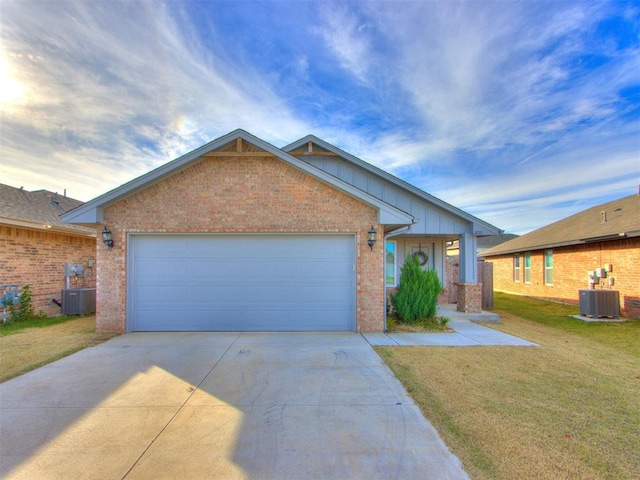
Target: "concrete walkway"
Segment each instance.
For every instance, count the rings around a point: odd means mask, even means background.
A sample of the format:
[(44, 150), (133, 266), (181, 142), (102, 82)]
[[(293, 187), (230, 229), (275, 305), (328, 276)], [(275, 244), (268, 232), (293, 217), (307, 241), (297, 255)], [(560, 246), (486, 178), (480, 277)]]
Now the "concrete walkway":
[(503, 332), (465, 320), (450, 320), (449, 325), (455, 332), (443, 333), (367, 333), (363, 335), (371, 345), (401, 345), (406, 346), (413, 345), (436, 346), (537, 346), (537, 344)]
[(0, 385), (0, 477), (7, 479), (233, 479), (240, 478), (273, 479), (468, 479), (467, 475), (382, 360), (375, 353), (364, 336), (352, 333), (281, 334), (273, 333), (160, 333), (125, 335), (77, 353)]

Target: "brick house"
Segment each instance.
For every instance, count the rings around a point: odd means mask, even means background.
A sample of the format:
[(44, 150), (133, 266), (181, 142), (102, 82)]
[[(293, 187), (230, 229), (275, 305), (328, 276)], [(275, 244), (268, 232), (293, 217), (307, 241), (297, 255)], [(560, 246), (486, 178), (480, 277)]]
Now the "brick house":
[(64, 267), (67, 263), (85, 266), (88, 275), (73, 280), (71, 287), (95, 288), (95, 275), (89, 265), (94, 265), (96, 254), (96, 238), (95, 229), (64, 223), (59, 215), (78, 206), (83, 203), (69, 197), (44, 190), (30, 192), (23, 189), (0, 184), (0, 284), (31, 285), (33, 307), (36, 312), (42, 311), (47, 315), (60, 314), (60, 308), (51, 299), (61, 300), (61, 291), (65, 286)]
[(395, 287), (404, 255), (419, 252), (426, 268), (433, 268), (443, 277), (447, 240), (461, 240), (460, 307), (479, 311), (480, 297), (475, 258), (477, 236), (498, 234), (498, 229), (311, 135), (280, 149), (244, 131), (238, 129), (105, 194), (63, 215), (64, 221), (109, 230), (114, 243), (113, 249), (98, 241), (97, 327), (106, 331), (284, 331), (311, 330), (384, 331), (386, 289)]
[(494, 264), (494, 289), (507, 292), (575, 304), (579, 303), (579, 289), (609, 289), (619, 291), (622, 314), (629, 317), (640, 317), (640, 195), (634, 195), (593, 207), (509, 241), (483, 252), (484, 258)]

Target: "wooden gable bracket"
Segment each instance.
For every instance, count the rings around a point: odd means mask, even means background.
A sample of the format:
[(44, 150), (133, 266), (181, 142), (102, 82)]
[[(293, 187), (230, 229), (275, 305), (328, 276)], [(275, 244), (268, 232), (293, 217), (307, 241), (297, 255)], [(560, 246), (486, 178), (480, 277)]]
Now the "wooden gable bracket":
[(293, 151), (289, 152), (290, 155), (297, 156), (327, 156), (338, 157), (337, 153), (326, 151), (313, 151), (313, 141), (309, 141), (307, 144), (307, 151)]
[(208, 152), (203, 154), (204, 157), (274, 157), (274, 155), (268, 152), (264, 151), (243, 151), (244, 144), (242, 138), (236, 138), (236, 151), (214, 151)]

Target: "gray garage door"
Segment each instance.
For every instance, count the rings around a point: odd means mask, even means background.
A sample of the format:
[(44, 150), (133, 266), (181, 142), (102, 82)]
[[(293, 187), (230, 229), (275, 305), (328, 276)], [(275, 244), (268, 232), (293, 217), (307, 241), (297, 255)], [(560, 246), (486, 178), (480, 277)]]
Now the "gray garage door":
[(136, 235), (131, 237), (128, 276), (128, 306), (129, 330), (138, 331), (331, 331), (355, 329), (355, 264), (353, 235)]

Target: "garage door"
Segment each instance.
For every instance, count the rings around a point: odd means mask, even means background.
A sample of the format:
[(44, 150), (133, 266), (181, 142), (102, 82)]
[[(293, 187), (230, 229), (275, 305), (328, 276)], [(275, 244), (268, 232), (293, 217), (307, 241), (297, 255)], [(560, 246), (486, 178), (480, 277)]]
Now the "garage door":
[(324, 331), (355, 330), (355, 276), (354, 235), (136, 235), (131, 237), (128, 276), (128, 331)]

